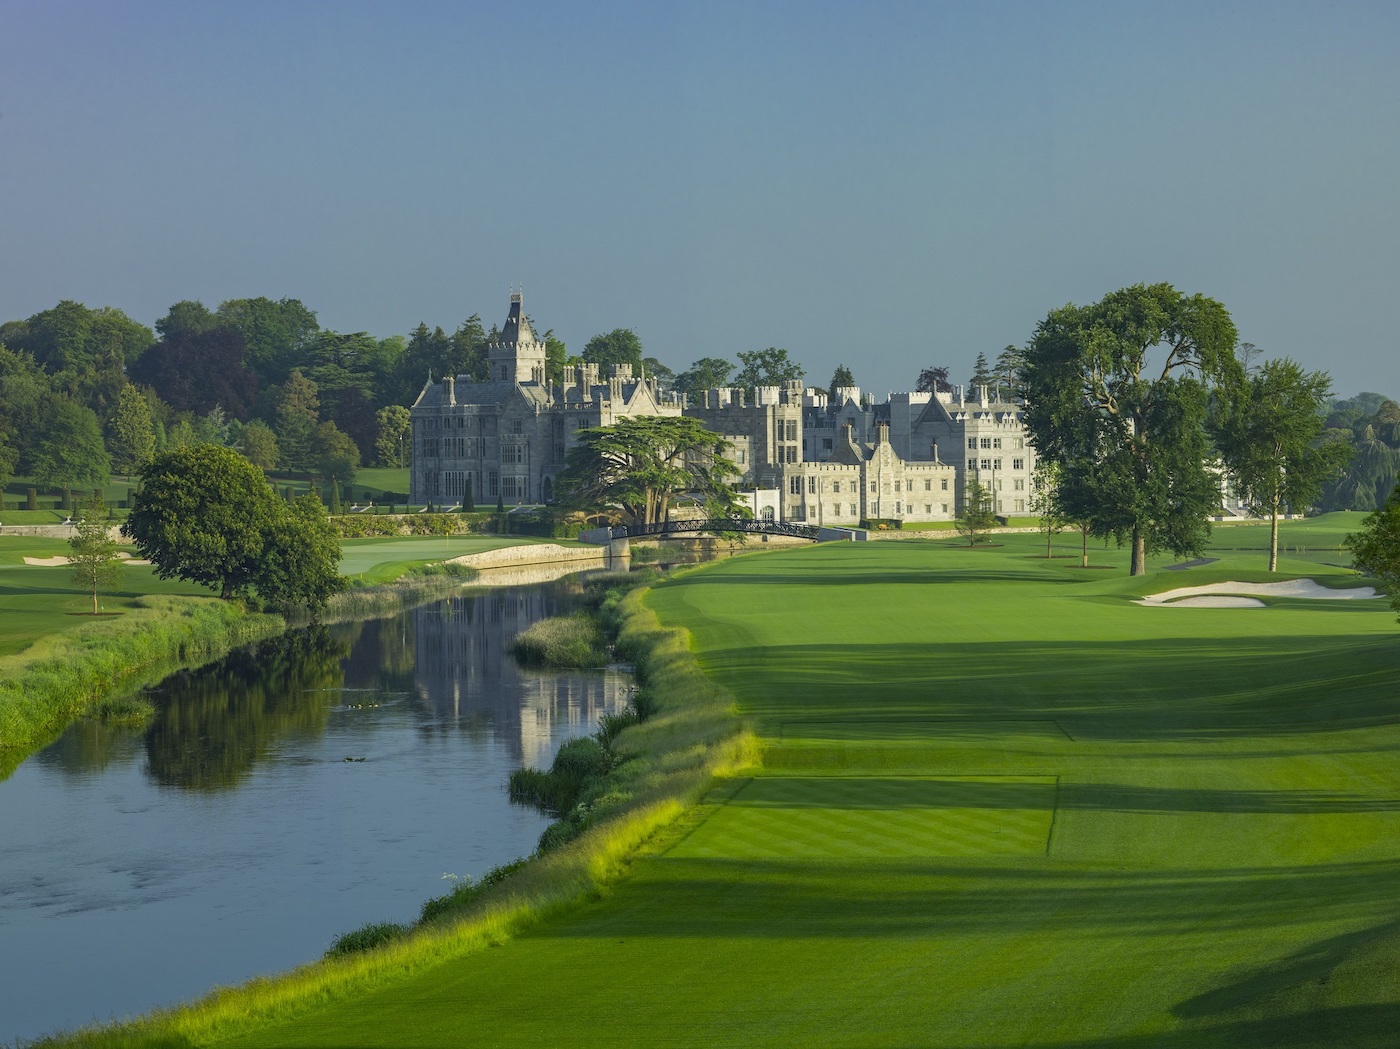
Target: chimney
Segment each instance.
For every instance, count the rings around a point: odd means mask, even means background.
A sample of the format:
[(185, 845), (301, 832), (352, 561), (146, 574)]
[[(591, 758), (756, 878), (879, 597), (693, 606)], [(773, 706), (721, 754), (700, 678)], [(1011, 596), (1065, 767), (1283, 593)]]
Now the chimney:
[(453, 376), (449, 375), (443, 379), (443, 384), (445, 403), (449, 405), (455, 405), (455, 384)]
[(889, 424), (881, 422), (876, 427), (876, 445), (887, 445), (889, 442)]

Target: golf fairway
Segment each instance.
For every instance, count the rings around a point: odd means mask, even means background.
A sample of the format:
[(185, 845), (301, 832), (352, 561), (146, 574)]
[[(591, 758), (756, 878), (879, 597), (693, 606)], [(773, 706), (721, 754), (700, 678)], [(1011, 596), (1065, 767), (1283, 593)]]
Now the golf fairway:
[[(1077, 558), (1046, 560), (1042, 538), (1007, 535), (1001, 548), (972, 550), (943, 541), (823, 545), (720, 562), (658, 585), (646, 599), (667, 625), (688, 627), (702, 668), (731, 692), (766, 747), (762, 767), (723, 783), (607, 894), (506, 943), (219, 1043), (242, 1046), (845, 1046), (1034, 1047), (1391, 1046), (1400, 1038), (1400, 631), (1385, 601), (1270, 600), (1259, 609), (1140, 607), (1131, 598), (1179, 586), (1264, 577), (1258, 550), (1223, 550), (1209, 567), (1127, 578), (1122, 553), (1094, 553), (1115, 571), (1079, 570)], [(1280, 576), (1307, 575), (1334, 587), (1355, 582), (1331, 557), (1284, 557)]]

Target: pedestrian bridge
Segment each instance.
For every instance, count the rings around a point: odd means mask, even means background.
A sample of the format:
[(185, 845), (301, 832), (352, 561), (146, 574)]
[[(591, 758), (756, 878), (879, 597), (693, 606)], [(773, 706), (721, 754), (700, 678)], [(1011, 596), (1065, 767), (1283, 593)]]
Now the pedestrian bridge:
[(797, 524), (752, 518), (710, 518), (708, 519), (674, 520), (648, 525), (623, 525), (597, 528), (581, 533), (579, 537), (582, 541), (601, 545), (623, 540), (693, 536), (699, 534), (754, 534), (783, 536), (810, 540), (816, 542), (848, 540), (865, 540), (867, 536), (864, 530), (852, 528), (835, 528), (813, 525)]

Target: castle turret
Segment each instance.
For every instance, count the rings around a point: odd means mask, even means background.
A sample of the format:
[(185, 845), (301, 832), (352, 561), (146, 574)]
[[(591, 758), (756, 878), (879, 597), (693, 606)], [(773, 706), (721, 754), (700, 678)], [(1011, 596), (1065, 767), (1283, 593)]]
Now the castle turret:
[(491, 344), (489, 351), (490, 379), (497, 381), (544, 384), (545, 379), (546, 350), (544, 343), (537, 339), (523, 311), (523, 294), (514, 291), (510, 297), (510, 310), (499, 339)]

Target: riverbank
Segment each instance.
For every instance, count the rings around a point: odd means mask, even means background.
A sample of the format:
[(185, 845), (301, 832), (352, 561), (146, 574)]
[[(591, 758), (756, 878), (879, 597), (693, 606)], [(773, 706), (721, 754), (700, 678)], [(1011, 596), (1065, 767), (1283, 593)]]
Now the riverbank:
[(40, 639), (19, 653), (0, 658), (0, 779), (7, 777), (24, 758), (56, 737), (73, 720), (91, 713), (105, 698), (155, 682), (181, 667), (199, 665), (241, 645), (272, 636), (287, 628), (282, 617), (247, 610), (241, 604), (188, 596), (153, 595), (136, 599), (135, 607), (121, 616), (93, 621), (71, 630)]
[[(106, 599), (104, 606), (116, 605), (121, 614), (92, 618), (73, 615), (63, 609), (79, 595), (65, 567), (22, 564), (24, 556), (66, 550), (67, 543), (11, 536), (4, 545), (6, 579), (33, 609), (25, 612), (17, 601), (6, 611), (57, 629), (26, 627), (20, 651), (0, 657), (0, 779), (6, 778), (21, 761), (56, 737), (76, 718), (92, 715), (107, 698), (138, 689), (180, 669), (207, 663), (235, 648), (284, 632), (290, 625), (283, 617), (249, 610), (243, 604), (183, 593), (126, 593), (118, 600)], [(435, 564), (424, 557), (450, 553), (452, 548), (420, 540), (389, 540), (373, 555), (363, 540), (354, 544), (358, 568), (381, 581), (372, 586), (354, 586), (333, 597), (323, 619), (329, 622), (386, 615), (459, 589), (477, 574), (468, 564)], [(149, 568), (132, 566), (125, 585), (160, 591), (200, 589), (157, 579)], [(485, 538), (474, 555), (509, 554), (508, 539)], [(556, 548), (526, 540), (520, 545)]]
[(377, 950), (312, 963), (293, 972), (217, 992), (189, 1007), (156, 1014), (119, 1027), (87, 1031), (42, 1044), (104, 1046), (193, 1045), (238, 1035), (334, 1001), (351, 1000), (397, 984), (407, 975), (430, 971), (451, 960), (472, 956), (587, 904), (614, 885), (639, 856), (655, 851), (678, 832), (673, 823), (705, 794), (716, 779), (754, 761), (752, 740), (734, 714), (732, 696), (711, 684), (695, 663), (684, 631), (662, 626), (637, 591), (626, 599), (621, 644), (634, 657), (640, 682), (655, 709), (648, 719), (623, 731), (613, 743), (620, 762), (605, 797), (598, 798), (582, 835), (532, 861), (503, 881), (476, 891), (463, 909), (451, 910), (403, 940)]

